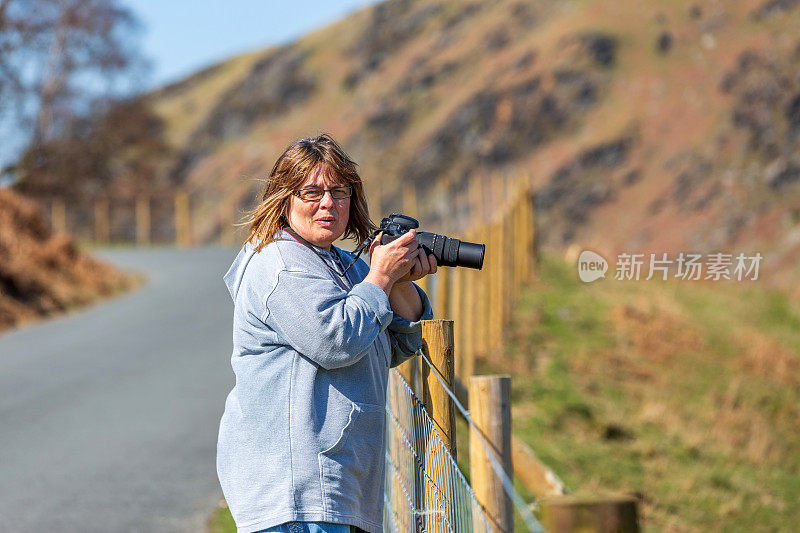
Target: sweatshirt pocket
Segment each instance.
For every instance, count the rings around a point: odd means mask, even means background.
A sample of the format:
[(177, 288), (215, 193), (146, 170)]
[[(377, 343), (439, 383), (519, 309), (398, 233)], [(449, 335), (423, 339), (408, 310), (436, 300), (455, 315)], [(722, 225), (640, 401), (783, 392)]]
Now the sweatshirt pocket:
[(360, 515), (369, 520), (374, 520), (381, 507), (383, 492), (385, 449), (385, 409), (379, 405), (353, 403), (350, 417), (338, 441), (331, 447), (318, 454), (323, 505), (325, 512), (350, 515)]

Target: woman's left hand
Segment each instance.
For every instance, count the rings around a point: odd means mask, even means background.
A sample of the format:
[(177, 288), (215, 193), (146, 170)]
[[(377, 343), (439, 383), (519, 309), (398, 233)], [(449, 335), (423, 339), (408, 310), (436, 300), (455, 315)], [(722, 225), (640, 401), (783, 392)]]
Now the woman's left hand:
[(420, 254), (414, 259), (414, 263), (409, 273), (402, 277), (396, 282), (407, 282), (419, 280), (427, 275), (436, 273), (437, 269), (437, 262), (435, 256), (432, 254), (426, 255), (420, 246)]

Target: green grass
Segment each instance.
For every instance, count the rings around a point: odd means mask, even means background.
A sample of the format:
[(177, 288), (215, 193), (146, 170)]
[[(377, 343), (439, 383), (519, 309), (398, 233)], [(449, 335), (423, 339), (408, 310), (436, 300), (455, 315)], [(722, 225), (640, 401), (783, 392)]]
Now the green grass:
[[(780, 530), (800, 521), (800, 512), (793, 503), (800, 497), (800, 419), (796, 353), (800, 332), (797, 307), (783, 294), (751, 283), (703, 284), (680, 282), (603, 280), (589, 285), (580, 282), (572, 269), (558, 259), (544, 258), (536, 284), (521, 295), (504, 360), (484, 361), (479, 370), (485, 373), (505, 370), (509, 360), (523, 360), (529, 375), (516, 377), (512, 385), (515, 430), (575, 493), (624, 492), (640, 495), (644, 530)], [(753, 344), (767, 346), (756, 355), (767, 359), (757, 372), (745, 363)], [(773, 357), (791, 363), (786, 371), (772, 370)]]
[(218, 507), (207, 521), (205, 533), (236, 533), (237, 529), (229, 510), (227, 506), (222, 505)]

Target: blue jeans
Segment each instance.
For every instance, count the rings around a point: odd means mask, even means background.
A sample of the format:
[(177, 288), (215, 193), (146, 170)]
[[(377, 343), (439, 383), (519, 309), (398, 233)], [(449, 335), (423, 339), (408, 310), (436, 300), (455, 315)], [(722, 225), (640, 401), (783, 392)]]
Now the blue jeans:
[(351, 529), (350, 525), (321, 522), (287, 522), (273, 527), (262, 530), (256, 533), (350, 533)]

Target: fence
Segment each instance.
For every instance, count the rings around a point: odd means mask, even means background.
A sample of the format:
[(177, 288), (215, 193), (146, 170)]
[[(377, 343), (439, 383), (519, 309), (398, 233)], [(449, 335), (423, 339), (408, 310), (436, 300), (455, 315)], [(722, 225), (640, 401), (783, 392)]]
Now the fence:
[[(67, 231), (80, 240), (98, 244), (119, 243), (132, 243), (142, 246), (161, 244), (185, 246), (216, 243), (234, 246), (240, 244), (246, 235), (246, 228), (238, 225), (261, 192), (262, 183), (256, 179), (240, 181), (233, 191), (201, 190), (194, 188), (177, 188), (150, 194), (99, 193), (94, 195), (34, 196), (53, 231)], [(507, 201), (512, 189), (522, 184), (522, 180), (512, 180), (497, 176), (488, 181), (474, 176), (466, 188), (453, 185), (426, 190), (421, 200), (415, 185), (406, 184), (396, 190), (388, 190), (384, 187), (366, 187), (373, 215), (381, 216), (396, 210), (415, 216), (425, 211), (424, 228), (477, 241), (494, 237), (491, 232), (497, 230), (488, 223)], [(527, 265), (520, 264), (513, 269), (520, 275), (527, 270)], [(468, 236), (462, 229), (467, 226), (471, 227)], [(453, 205), (464, 206), (455, 211)]]
[[(386, 528), (392, 531), (512, 531), (515, 526), (538, 532), (544, 530), (530, 510), (537, 507), (548, 531), (638, 531), (636, 501), (630, 497), (571, 497), (558, 477), (537, 458), (531, 449), (512, 436), (510, 409), (510, 378), (506, 376), (474, 376), (476, 358), (496, 359), (503, 358), (503, 341), (515, 299), (524, 285), (533, 281), (536, 265), (534, 200), (525, 176), (515, 180), (497, 176), (490, 180), (472, 179), (468, 188), (470, 228), (459, 238), (488, 244), (482, 272), (463, 268), (443, 269), (422, 284), (432, 297), (436, 317), (452, 319), (427, 322), (423, 325), (424, 354), (400, 366), (391, 378), (388, 407)], [(454, 412), (469, 422), (469, 484), (455, 465), (456, 447)], [(418, 212), (415, 190), (408, 186), (403, 191), (404, 212), (413, 216)], [(530, 507), (518, 494), (510, 480), (514, 477), (539, 499)], [(429, 418), (419, 415), (418, 410), (429, 414)]]
[(439, 532), (466, 531), (491, 532), (490, 520), (480, 506), (471, 487), (459, 469), (452, 455), (434, 427), (434, 423), (425, 410), (422, 402), (411, 390), (410, 386), (398, 372), (393, 371), (390, 377), (387, 408), (387, 437), (385, 509), (384, 524), (389, 531), (432, 531)]
[[(453, 322), (448, 320), (423, 321), (423, 349), (418, 357), (391, 371), (387, 397), (386, 487), (385, 491), (384, 530), (392, 532), (410, 532), (513, 531), (516, 525), (535, 532), (545, 531), (530, 510), (538, 504), (528, 505), (515, 489), (511, 478), (537, 481), (526, 485), (537, 496), (551, 496), (540, 501), (542, 515), (548, 531), (614, 531), (627, 532), (638, 531), (636, 501), (625, 496), (580, 498), (560, 496), (565, 490), (557, 477), (523, 448), (518, 449), (511, 433), (510, 395), (510, 376), (471, 376), (467, 396), (458, 392), (460, 383), (453, 375)], [(467, 421), (469, 429), (469, 482), (458, 467), (453, 408)], [(519, 467), (538, 471), (533, 477), (520, 476)], [(518, 467), (513, 466), (521, 452), (523, 459)], [(466, 402), (472, 407), (468, 412)]]
[[(471, 385), (478, 408), (471, 417), (448, 385), (447, 376), (441, 374), (437, 366), (448, 361), (446, 346), (440, 345), (431, 351), (430, 360), (424, 353), (419, 356), (434, 372), (425, 379), (427, 388), (443, 392), (469, 424), (471, 433), (470, 452), (470, 472), (473, 483), (468, 483), (455, 461), (455, 440), (441, 437), (448, 434), (454, 438), (455, 425), (447, 417), (447, 409), (443, 402), (423, 401), (411, 391), (411, 387), (398, 371), (393, 371), (390, 380), (387, 414), (388, 421), (386, 510), (385, 524), (388, 531), (425, 531), (446, 532), (475, 531), (484, 532), (513, 530), (512, 500), (524, 525), (531, 531), (544, 531), (513, 487), (510, 459), (510, 377), (483, 376), (472, 378)], [(432, 332), (452, 331), (452, 321), (432, 321), (425, 326)]]
[[(147, 246), (153, 244), (175, 244), (181, 246), (215, 242), (227, 245), (238, 245), (246, 235), (244, 227), (237, 225), (260, 194), (262, 185), (258, 180), (242, 181), (229, 195), (216, 190), (200, 190), (193, 188), (172, 189), (152, 194), (110, 194), (54, 196), (34, 196), (53, 231), (67, 231), (80, 240), (103, 244), (119, 242)], [(366, 187), (372, 212), (377, 217), (397, 210), (417, 217), (422, 210), (426, 213), (425, 228), (476, 241), (494, 238), (491, 220), (507, 203), (513, 189), (522, 185), (524, 180), (512, 180), (497, 176), (488, 181), (474, 176), (466, 189), (453, 186), (425, 191), (422, 201), (414, 185), (406, 184), (396, 191), (384, 191), (384, 187)], [(521, 276), (530, 265), (520, 264), (513, 268)], [(462, 229), (468, 225), (471, 229), (466, 234)], [(533, 223), (521, 219), (516, 223)], [(520, 211), (519, 216), (526, 216), (526, 211)], [(454, 210), (453, 205), (460, 205), (461, 209)]]
[(112, 243), (133, 243), (139, 246), (164, 245), (190, 246), (200, 243), (216, 243), (232, 246), (244, 240), (244, 229), (235, 225), (242, 216), (249, 202), (247, 195), (233, 202), (224, 199), (221, 195), (191, 193), (182, 189), (155, 195), (100, 195), (92, 197), (67, 197), (61, 196), (35, 197), (54, 232), (66, 231), (80, 240), (102, 245)]

